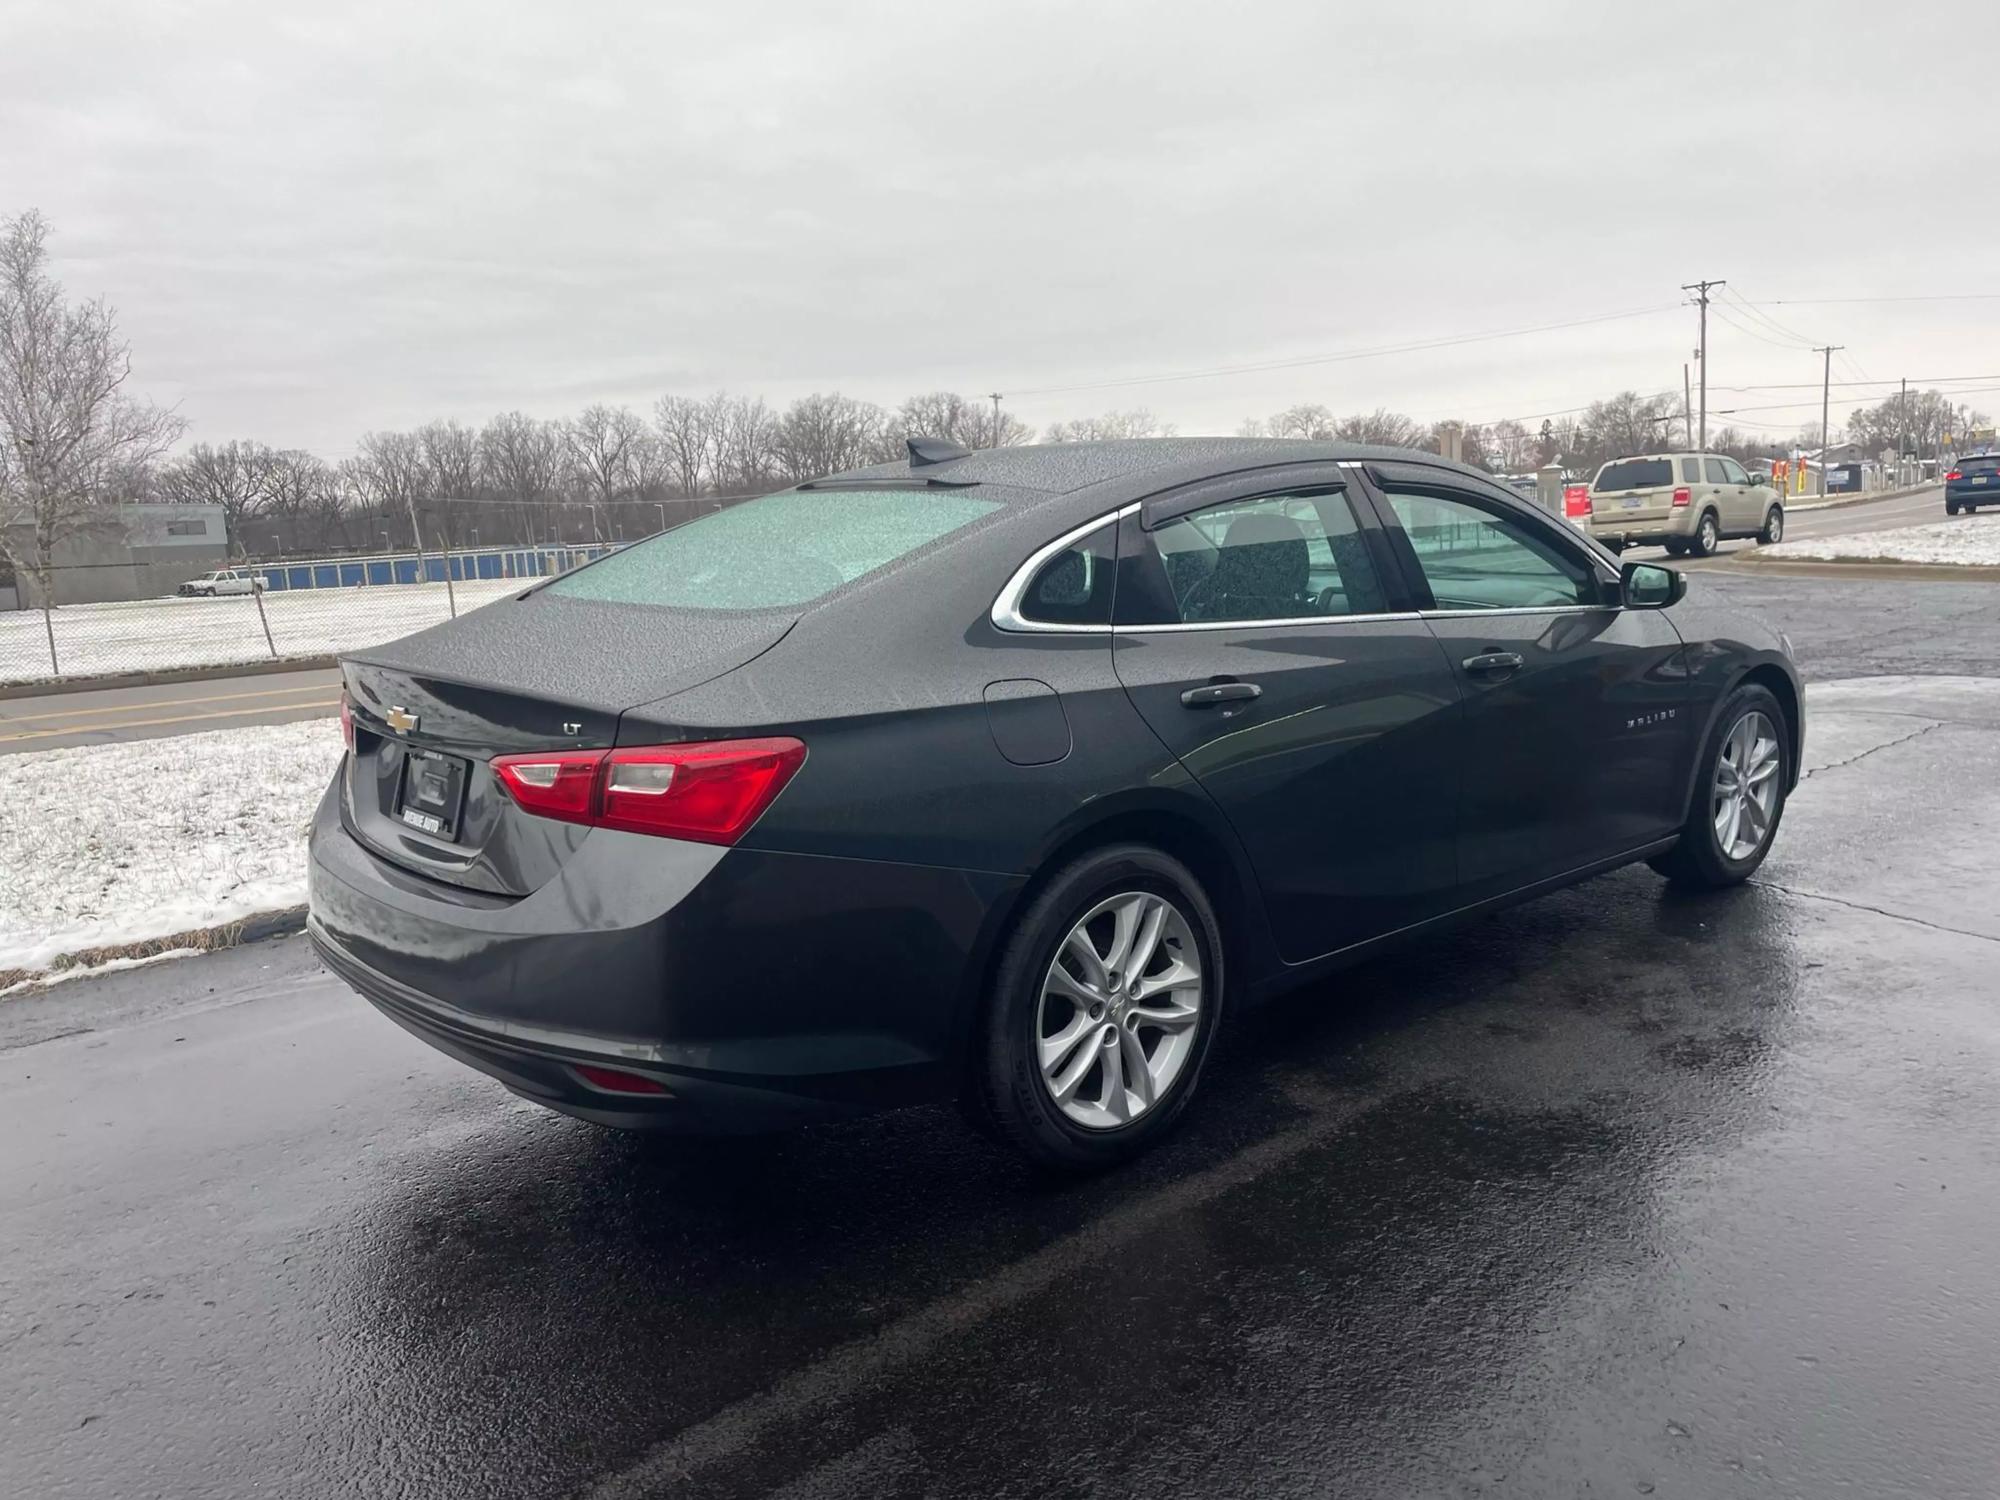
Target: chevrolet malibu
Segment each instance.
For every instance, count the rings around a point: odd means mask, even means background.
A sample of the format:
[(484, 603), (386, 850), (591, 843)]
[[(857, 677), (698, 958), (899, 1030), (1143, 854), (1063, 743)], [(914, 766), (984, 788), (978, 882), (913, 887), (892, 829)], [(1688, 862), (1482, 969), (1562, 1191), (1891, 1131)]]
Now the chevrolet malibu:
[(1381, 949), (1638, 860), (1691, 888), (1742, 882), (1766, 856), (1799, 773), (1801, 684), (1781, 635), (1697, 603), (1668, 567), (1626, 565), (1478, 472), (1416, 452), (1239, 439), (1172, 439), (976, 452), (917, 438), (907, 458), (737, 504), (446, 624), (344, 660), (346, 755), (311, 829), (309, 930), (326, 964), (408, 1031), (533, 1100), (606, 1127), (757, 1130), (941, 1098), (1044, 1167), (1090, 1170), (1131, 1156), (1170, 1130), (1197, 1094), (1211, 1044), (1232, 1011)]

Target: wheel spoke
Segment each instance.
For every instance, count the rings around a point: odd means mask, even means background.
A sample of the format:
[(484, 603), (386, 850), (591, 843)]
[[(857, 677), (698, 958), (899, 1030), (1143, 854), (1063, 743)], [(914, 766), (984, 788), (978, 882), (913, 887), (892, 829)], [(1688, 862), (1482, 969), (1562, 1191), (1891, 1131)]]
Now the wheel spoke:
[(1086, 1012), (1078, 1010), (1070, 1024), (1053, 1036), (1040, 1038), (1038, 1042), (1040, 1065), (1044, 1075), (1053, 1079), (1061, 1072), (1064, 1063), (1071, 1057), (1080, 1041), (1101, 1029), (1102, 1022), (1092, 1020)]
[(1044, 989), (1044, 995), (1054, 994), (1062, 996), (1081, 1010), (1087, 1010), (1090, 1005), (1104, 1002), (1103, 994), (1080, 981), (1058, 962), (1052, 964)]
[(1143, 976), (1154, 957), (1167, 916), (1168, 908), (1164, 902), (1153, 900), (1148, 902), (1134, 938), (1130, 954), (1122, 967), (1128, 983)]
[(1129, 1018), (1135, 1018), (1140, 1026), (1148, 1026), (1169, 1032), (1178, 1032), (1193, 1026), (1199, 1018), (1199, 1010), (1193, 1006), (1174, 1006), (1170, 1007), (1136, 1007), (1127, 1012)]
[(1065, 943), (1065, 951), (1073, 955), (1081, 966), (1083, 979), (1086, 984), (1101, 989), (1108, 987), (1108, 976), (1106, 963), (1096, 949), (1085, 924), (1079, 924), (1071, 933)]
[(1051, 1094), (1059, 1105), (1069, 1103), (1101, 1053), (1115, 1054), (1115, 1049), (1102, 1049), (1098, 1042), (1103, 1029), (1101, 1025), (1093, 1028), (1085, 1044), (1076, 1048), (1067, 1067), (1057, 1076), (1050, 1079)]
[(1120, 1031), (1120, 1047), (1123, 1077), (1127, 1080), (1142, 1110), (1154, 1103), (1156, 1082), (1142, 1042), (1133, 1029), (1127, 1028)]
[(1747, 796), (1743, 799), (1742, 811), (1748, 826), (1747, 832), (1752, 840), (1760, 843), (1768, 829), (1768, 814), (1756, 796)]
[(1128, 1095), (1122, 1060), (1123, 1044), (1097, 1047), (1098, 1055), (1101, 1059), (1105, 1090), (1101, 1103), (1114, 1120), (1122, 1123), (1130, 1119), (1134, 1112)]
[(1112, 938), (1103, 959), (1108, 973), (1122, 976), (1128, 967), (1134, 944), (1142, 925), (1148, 898), (1143, 895), (1135, 895), (1117, 905), (1113, 913), (1114, 925)]
[(1737, 841), (1741, 814), (1741, 803), (1736, 797), (1730, 797), (1716, 821), (1718, 843), (1725, 856), (1734, 857), (1733, 851)]
[(1155, 975), (1146, 976), (1133, 994), (1133, 999), (1144, 1002), (1157, 995), (1200, 983), (1200, 972), (1183, 957), (1176, 956), (1168, 968)]

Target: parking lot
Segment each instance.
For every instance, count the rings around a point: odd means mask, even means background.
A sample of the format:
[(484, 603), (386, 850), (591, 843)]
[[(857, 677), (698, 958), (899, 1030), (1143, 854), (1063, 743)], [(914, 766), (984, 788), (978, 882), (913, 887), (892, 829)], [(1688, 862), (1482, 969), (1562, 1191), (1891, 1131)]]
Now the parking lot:
[(62, 986), (0, 1007), (1, 1492), (12, 1495), (1379, 1495), (1991, 1496), (2000, 1466), (2000, 1293), (1991, 1269), (2000, 1126), (1990, 1102), (2000, 1043), (1992, 974), (2000, 943), (2000, 625), (1992, 586), (1753, 579), (1712, 572), (1699, 579), (1784, 623), (1812, 684), (1805, 779), (1769, 861), (1748, 888), (1694, 900), (1633, 869), (1486, 920), (1238, 1020), (1202, 1103), (1164, 1150), (1109, 1178), (1053, 1186), (929, 1110), (761, 1142), (635, 1144), (541, 1112), (407, 1038), (319, 971), (296, 939)]

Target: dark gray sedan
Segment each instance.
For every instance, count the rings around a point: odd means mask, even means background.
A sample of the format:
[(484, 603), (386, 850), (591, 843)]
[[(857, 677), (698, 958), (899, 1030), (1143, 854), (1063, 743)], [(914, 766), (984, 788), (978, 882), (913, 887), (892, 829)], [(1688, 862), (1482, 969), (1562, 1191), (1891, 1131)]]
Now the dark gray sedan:
[(1450, 923), (1640, 859), (1685, 886), (1736, 883), (1764, 859), (1797, 776), (1803, 728), (1799, 679), (1781, 635), (1690, 603), (1671, 569), (1615, 562), (1569, 527), (1473, 470), (1418, 453), (1305, 443), (1186, 438), (977, 452), (917, 439), (909, 458), (741, 503), (444, 625), (344, 661), (349, 751), (312, 828), (310, 932), (328, 964), (399, 1024), (538, 1103), (617, 1128), (756, 1129), (947, 1097), (1040, 1164), (1086, 1169), (1126, 1158), (1169, 1129), (1197, 1092), (1207, 1050), (1229, 1011)]

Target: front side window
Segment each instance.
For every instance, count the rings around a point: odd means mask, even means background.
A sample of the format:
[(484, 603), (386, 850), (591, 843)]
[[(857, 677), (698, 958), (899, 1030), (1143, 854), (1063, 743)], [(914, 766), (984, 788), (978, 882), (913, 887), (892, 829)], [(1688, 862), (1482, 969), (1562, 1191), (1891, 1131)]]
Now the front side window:
[(1590, 565), (1540, 536), (1520, 522), (1458, 499), (1391, 491), (1387, 497), (1440, 610), (1566, 607), (1601, 603), (1598, 582)]
[(1183, 623), (1217, 623), (1382, 613), (1388, 602), (1370, 553), (1345, 495), (1330, 493), (1267, 496), (1226, 502), (1174, 519), (1153, 531), (1150, 537), (1164, 570), (1176, 618)]
[(1725, 457), (1720, 460), (1727, 483), (1743, 485), (1751, 483), (1749, 475), (1738, 462), (1733, 459)]
[(1000, 504), (953, 491), (880, 490), (793, 491), (764, 496), (718, 511), (617, 552), (546, 586), (547, 593), (582, 600), (735, 611), (775, 608), (806, 604), (992, 512)]
[(1045, 562), (1030, 581), (1018, 604), (1020, 618), (1037, 623), (1106, 626), (1112, 621), (1116, 550), (1116, 523), (1108, 523)]
[(1704, 459), (1705, 479), (1708, 484), (1723, 484), (1729, 482), (1722, 462), (1719, 458), (1710, 456)]

